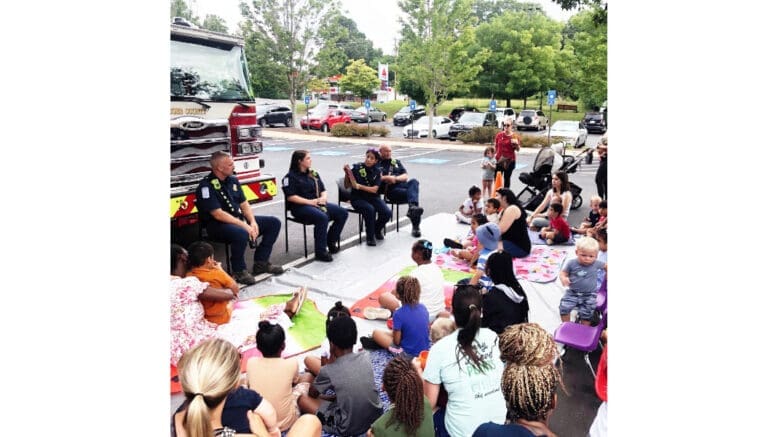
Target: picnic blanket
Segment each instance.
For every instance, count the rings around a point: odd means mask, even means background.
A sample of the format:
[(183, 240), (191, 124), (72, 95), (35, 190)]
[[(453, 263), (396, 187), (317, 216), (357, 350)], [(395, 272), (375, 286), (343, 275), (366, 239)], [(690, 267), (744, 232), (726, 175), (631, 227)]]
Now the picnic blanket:
[[(363, 312), (366, 307), (380, 307), (378, 299), (381, 294), (385, 292), (389, 292), (393, 290), (399, 277), (407, 275), (418, 266), (413, 265), (406, 267), (382, 284), (376, 289), (361, 299), (357, 300), (350, 308), (351, 316), (356, 317), (365, 318)], [(446, 268), (440, 268), (445, 282), (444, 290), (446, 310), (450, 311), (453, 288), (456, 282), (462, 279), (471, 277), (472, 274)]]
[[(553, 248), (546, 245), (542, 246), (534, 246), (529, 256), (522, 258), (514, 258), (513, 263), (514, 271), (517, 278), (539, 283), (545, 283), (554, 281), (558, 275), (561, 267), (566, 256), (566, 250)], [(434, 262), (442, 268), (455, 271), (463, 272), (470, 276), (473, 272), (466, 261), (459, 260), (451, 255), (448, 248), (435, 250), (436, 253), (433, 258)]]
[[(253, 356), (262, 356), (256, 348), (255, 337), (261, 315), (274, 305), (284, 304), (293, 296), (289, 294), (278, 294), (237, 301), (234, 306), (231, 320), (220, 329), (224, 337), (241, 350), (244, 361)], [(285, 359), (319, 347), (325, 338), (325, 315), (319, 311), (314, 301), (309, 298), (304, 301), (298, 314), (293, 318), (291, 327), (284, 327), (286, 336), (286, 346), (282, 354)]]
[[(528, 233), (532, 246), (539, 245), (547, 245), (547, 242), (539, 236), (539, 231), (528, 230)], [(567, 242), (553, 244), (559, 246), (574, 246), (576, 241), (573, 233)]]

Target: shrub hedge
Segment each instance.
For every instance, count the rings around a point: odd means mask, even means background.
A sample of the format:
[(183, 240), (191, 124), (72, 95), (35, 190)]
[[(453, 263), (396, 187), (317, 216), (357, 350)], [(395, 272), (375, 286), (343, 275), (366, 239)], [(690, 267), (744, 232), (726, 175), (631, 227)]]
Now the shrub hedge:
[(390, 133), (388, 128), (381, 126), (369, 126), (371, 127), (357, 125), (353, 123), (349, 124), (339, 123), (332, 126), (331, 133), (333, 136), (340, 137), (352, 136), (365, 137), (376, 135), (383, 137), (386, 137)]

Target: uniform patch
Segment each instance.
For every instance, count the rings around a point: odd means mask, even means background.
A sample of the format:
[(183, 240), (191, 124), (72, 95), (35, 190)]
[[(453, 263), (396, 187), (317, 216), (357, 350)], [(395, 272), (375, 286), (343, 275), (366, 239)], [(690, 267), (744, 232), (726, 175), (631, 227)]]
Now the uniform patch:
[(287, 176), (282, 179), (282, 186), (284, 187), (288, 187), (289, 185), (289, 180), (288, 176)]
[(206, 187), (202, 187), (202, 192), (201, 194), (203, 199), (209, 199), (209, 189), (206, 185)]
[(232, 191), (236, 192), (237, 190), (237, 185), (232, 185)]

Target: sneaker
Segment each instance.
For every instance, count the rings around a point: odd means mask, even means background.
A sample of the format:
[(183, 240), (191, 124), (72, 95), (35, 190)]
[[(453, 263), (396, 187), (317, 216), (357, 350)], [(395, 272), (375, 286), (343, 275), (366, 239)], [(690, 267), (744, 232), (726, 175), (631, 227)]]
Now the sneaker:
[(378, 319), (385, 320), (389, 319), (392, 315), (390, 310), (385, 308), (375, 307), (366, 307), (364, 310), (364, 314), (365, 318), (372, 320)]
[(361, 343), (364, 349), (370, 350), (374, 350), (381, 349), (381, 346), (371, 337), (364, 336), (360, 338)]
[(236, 282), (247, 285), (252, 285), (256, 283), (256, 280), (254, 276), (250, 274), (247, 270), (242, 270), (242, 271), (235, 273), (233, 276)]
[(272, 264), (266, 261), (256, 261), (253, 266), (253, 275), (259, 275), (265, 273), (269, 273), (274, 275), (278, 275), (283, 273), (284, 271), (282, 267), (272, 265)]
[(443, 241), (444, 246), (447, 247), (455, 249), (462, 249), (463, 245), (456, 241), (448, 238), (445, 238)]
[(316, 254), (315, 257), (316, 260), (326, 262), (332, 262), (333, 258), (330, 253), (325, 253), (321, 254)]

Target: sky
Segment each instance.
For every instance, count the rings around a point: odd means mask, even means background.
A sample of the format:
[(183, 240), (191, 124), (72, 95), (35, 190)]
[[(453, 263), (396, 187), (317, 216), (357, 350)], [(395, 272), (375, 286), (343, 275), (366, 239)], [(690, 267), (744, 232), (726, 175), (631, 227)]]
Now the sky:
[[(398, 22), (401, 12), (396, 0), (375, 1), (371, 0), (341, 0), (344, 14), (355, 21), (360, 31), (364, 33), (373, 43), (376, 48), (381, 48), (385, 54), (390, 54), (394, 52), (394, 39), (399, 37), (400, 26)], [(188, 0), (191, 10), (202, 20), (208, 14), (218, 15), (226, 21), (230, 32), (237, 30), (237, 23), (242, 20), (239, 10), (240, 0)], [(560, 6), (550, 0), (536, 0), (532, 3), (539, 3), (551, 18), (565, 21), (576, 12), (574, 11), (563, 11)]]

